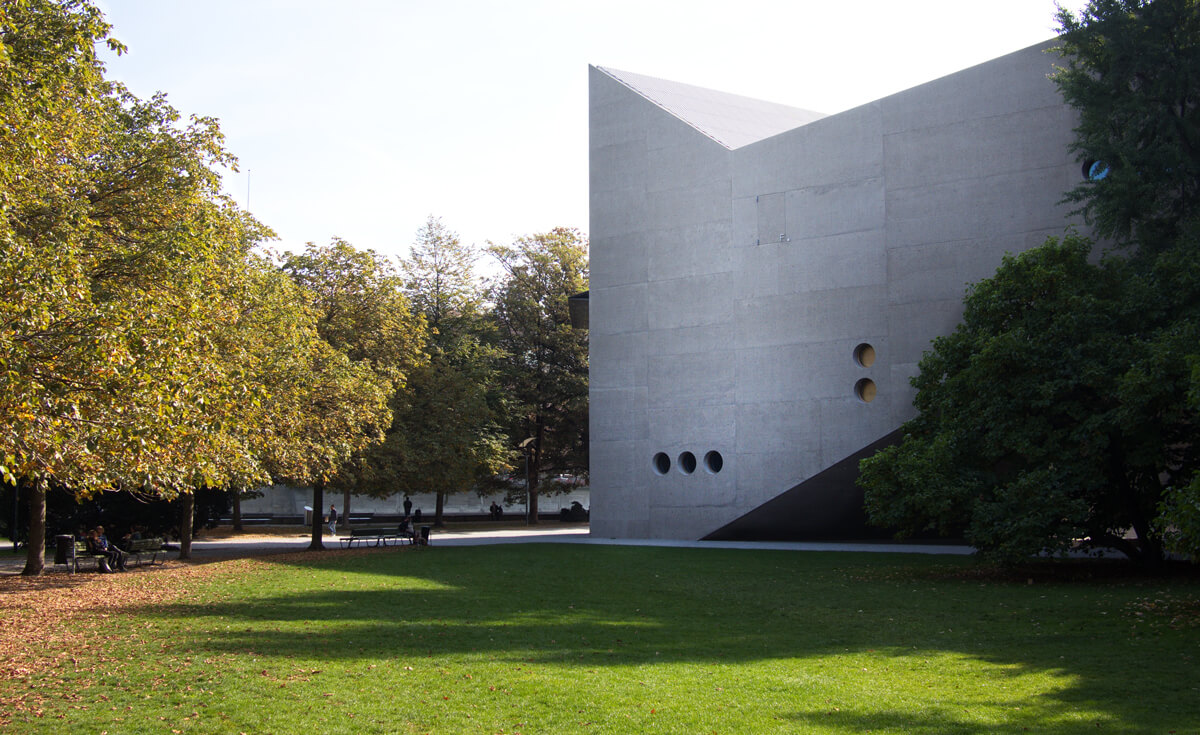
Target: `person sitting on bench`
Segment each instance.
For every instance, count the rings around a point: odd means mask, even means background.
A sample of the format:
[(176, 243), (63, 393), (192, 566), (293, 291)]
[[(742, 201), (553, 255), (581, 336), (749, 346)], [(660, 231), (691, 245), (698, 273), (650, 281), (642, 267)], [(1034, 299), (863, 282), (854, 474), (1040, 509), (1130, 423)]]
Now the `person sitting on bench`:
[(125, 554), (117, 547), (109, 543), (105, 535), (103, 526), (98, 526), (88, 534), (88, 546), (93, 553), (104, 555), (107, 563), (101, 565), (101, 570), (110, 572), (114, 570), (127, 571)]

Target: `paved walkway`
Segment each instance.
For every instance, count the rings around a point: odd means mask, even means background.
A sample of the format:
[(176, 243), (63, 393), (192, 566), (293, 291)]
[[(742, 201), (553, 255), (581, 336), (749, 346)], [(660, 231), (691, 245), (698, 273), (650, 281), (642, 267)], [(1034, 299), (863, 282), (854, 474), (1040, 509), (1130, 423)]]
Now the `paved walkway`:
[[(693, 541), (657, 539), (626, 539), (595, 537), (579, 526), (563, 527), (548, 526), (536, 529), (519, 528), (478, 531), (434, 532), (431, 541), (432, 546), (468, 546), (523, 543), (561, 543), (605, 545), (650, 546), (684, 548), (746, 549), (938, 554), (965, 555), (973, 552), (970, 547), (953, 545), (882, 543)], [(192, 546), (193, 558), (199, 560), (303, 551), (308, 547), (311, 537), (298, 531), (296, 534), (257, 535), (251, 532), (239, 537), (195, 540)], [(24, 565), (24, 556), (5, 550), (0, 552), (0, 575), (19, 573)], [(327, 548), (340, 548), (338, 541), (327, 536), (324, 541)], [(47, 555), (47, 569), (53, 569), (53, 552)]]

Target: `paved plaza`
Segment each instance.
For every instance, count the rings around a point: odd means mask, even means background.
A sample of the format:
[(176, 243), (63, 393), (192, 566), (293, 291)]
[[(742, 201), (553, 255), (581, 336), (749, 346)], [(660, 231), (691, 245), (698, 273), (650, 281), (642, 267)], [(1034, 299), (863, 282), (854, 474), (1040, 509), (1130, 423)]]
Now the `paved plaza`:
[[(661, 539), (626, 539), (591, 536), (586, 525), (546, 525), (538, 528), (516, 527), (504, 529), (433, 531), (431, 547), (531, 543), (555, 543), (650, 546), (685, 548), (744, 549), (809, 551), (839, 551), (965, 555), (972, 553), (972, 548), (962, 545), (905, 543), (688, 541)], [(225, 558), (248, 557), (304, 551), (310, 543), (310, 537), (298, 529), (295, 534), (283, 533), (271, 534), (248, 532), (240, 536), (193, 540), (192, 548), (193, 561), (201, 562)], [(0, 575), (19, 574), (24, 565), (24, 556), (6, 550), (0, 553)], [(47, 556), (46, 571), (65, 570), (62, 566), (54, 567), (52, 550)], [(332, 550), (341, 548), (336, 538), (326, 537), (323, 543)], [(177, 558), (177, 553), (170, 552), (167, 559)]]

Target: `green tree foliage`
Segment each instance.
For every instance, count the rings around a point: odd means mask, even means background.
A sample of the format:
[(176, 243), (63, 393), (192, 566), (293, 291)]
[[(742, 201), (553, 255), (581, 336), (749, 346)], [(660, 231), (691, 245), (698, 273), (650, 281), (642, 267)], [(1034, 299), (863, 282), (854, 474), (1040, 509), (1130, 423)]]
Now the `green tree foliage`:
[(385, 442), (373, 451), (369, 467), (387, 481), (387, 486), (404, 488), (406, 492), (431, 492), (436, 494), (435, 525), (441, 525), (445, 496), (471, 490), (489, 476), (508, 469), (511, 451), (507, 446), (507, 437), (498, 427), (499, 406), (494, 394), (496, 373), (494, 352), (471, 342), (463, 342), (453, 354), (435, 354), (428, 365), (415, 369), (406, 388), (396, 393), (393, 400), (394, 423)]
[(1163, 531), (1165, 546), (1171, 551), (1190, 558), (1194, 562), (1200, 561), (1200, 475), (1196, 475), (1188, 485), (1168, 487), (1159, 508), (1160, 513), (1157, 522)]
[(248, 487), (271, 476), (307, 482), (330, 479), (352, 453), (376, 437), (391, 418), (385, 407), (391, 384), (378, 376), (367, 362), (354, 362), (319, 336), (318, 312), (309, 304), (310, 295), (283, 273), (259, 258), (254, 267), (247, 270), (245, 286), (236, 295), (237, 315), (223, 335), (220, 355), (233, 373), (228, 381), (243, 394), (221, 405), (230, 413), (217, 414), (223, 426), (240, 428), (236, 435), (227, 428), (224, 435), (239, 442), (257, 463), (240, 473), (231, 467), (223, 475), (233, 487)]
[(546, 480), (556, 474), (587, 475), (588, 375), (587, 332), (571, 328), (567, 298), (588, 288), (587, 240), (576, 230), (560, 228), (518, 239), (510, 246), (492, 245), (489, 250), (499, 261), (505, 272), (491, 294), (499, 345), (507, 354), (503, 380), (511, 400), (509, 434), (520, 443), (529, 440), (524, 449), (527, 455), (531, 522), (536, 523), (538, 494), (552, 487)]
[[(1190, 477), (1200, 462), (1196, 416), (1183, 400), (1191, 377), (1181, 349), (1200, 334), (1170, 317), (1170, 300), (1137, 277), (1129, 261), (1109, 258), (1097, 266), (1089, 262), (1090, 242), (1072, 235), (1005, 259), (996, 275), (971, 287), (962, 323), (953, 334), (936, 339), (914, 379), (919, 416), (904, 425), (904, 441), (860, 463), (871, 520), (907, 532), (963, 533), (974, 546), (1003, 561), (1014, 561), (1042, 552), (1064, 552), (1079, 544), (1118, 549), (1151, 563), (1161, 557), (1161, 535), (1152, 523), (1165, 487)], [(1137, 538), (1124, 538), (1131, 528)]]
[(1074, 148), (1081, 162), (1101, 161), (1098, 171), (1069, 193), (1102, 236), (1113, 238), (1125, 256), (1089, 261), (1090, 242), (1072, 235), (1006, 260), (995, 276), (969, 289), (962, 325), (950, 336), (937, 339), (920, 364), (915, 404), (921, 415), (905, 424), (903, 442), (861, 462), (871, 520), (909, 532), (962, 533), (984, 553), (1006, 561), (1083, 546), (1117, 548), (1151, 566), (1161, 560), (1164, 539), (1179, 551), (1194, 553), (1200, 420), (1192, 365), (1200, 358), (1200, 243), (1196, 204), (1200, 188), (1197, 103), (1200, 98), (1200, 18), (1195, 0), (1093, 0), (1080, 17), (1059, 10), (1065, 67), (1054, 77), (1065, 99), (1080, 112)]
[(5, 478), (30, 480), (38, 500), (31, 521), (29, 573), (40, 573), (45, 483), (53, 478), (84, 497), (115, 488), (136, 488), (169, 495), (209, 472), (203, 452), (208, 424), (198, 407), (208, 328), (225, 319), (224, 305), (209, 294), (224, 287), (229, 268), (265, 230), (221, 199), (215, 166), (232, 164), (214, 120), (195, 118), (185, 124), (161, 96), (144, 102), (105, 81), (93, 47), (109, 31), (97, 10), (88, 3), (6, 3), (0, 16), (3, 52), (0, 62), (0, 114), (6, 126), (0, 141), (0, 247), (1, 394)]
[(214, 119), (182, 119), (161, 95), (144, 101), (105, 79), (94, 49), (109, 33), (100, 12), (88, 1), (24, 0), (0, 5), (0, 454), (0, 475), (29, 489), (30, 527), (26, 573), (41, 573), (45, 531), (45, 489), (51, 483), (83, 499), (117, 491), (164, 499), (206, 488), (241, 486), (266, 480), (269, 472), (324, 476), (388, 424), (387, 395), (374, 372), (331, 347), (318, 333), (317, 313), (308, 307), (306, 294), (251, 251), (269, 232), (221, 195), (218, 168), (235, 166)]
[(433, 492), (436, 496), (434, 525), (442, 525), (445, 496), (474, 488), (482, 479), (508, 469), (507, 437), (499, 426), (503, 408), (498, 377), (500, 351), (489, 345), (488, 324), (482, 312), (483, 288), (473, 271), (477, 255), (438, 219), (431, 216), (419, 231), (409, 257), (401, 264), (410, 301), (423, 314), (430, 329), (429, 364), (412, 371), (408, 385), (396, 394), (393, 405), (395, 420), (386, 442), (378, 448), (373, 468), (391, 480), (385, 484), (416, 492)]
[(366, 362), (377, 373), (397, 386), (403, 385), (408, 368), (423, 361), (422, 347), (425, 341), (425, 327), (421, 319), (415, 315), (404, 292), (404, 281), (385, 258), (370, 250), (359, 250), (340, 238), (335, 238), (327, 247), (309, 243), (304, 253), (285, 253), (283, 269), (311, 295), (318, 314), (318, 331), (323, 339), (354, 361)]
[[(1194, 562), (1200, 562), (1200, 470), (1191, 475), (1190, 481), (1179, 477), (1165, 488), (1163, 498), (1158, 508), (1159, 514), (1156, 520), (1156, 527), (1161, 530), (1167, 550), (1189, 557)], [(1192, 352), (1187, 358), (1191, 368), (1191, 382), (1188, 400), (1190, 406), (1200, 418), (1200, 355), (1195, 354), (1195, 329), (1192, 334), (1193, 342), (1189, 345), (1180, 345), (1185, 348), (1176, 352), (1176, 358), (1186, 350)]]
[(408, 258), (401, 263), (405, 291), (414, 310), (424, 316), (429, 329), (431, 351), (446, 353), (455, 351), (457, 342), (477, 340), (482, 328), (483, 289), (473, 270), (479, 254), (473, 248), (462, 243), (458, 235), (445, 226), (439, 217), (430, 216), (424, 226), (418, 230)]
[[(1193, 339), (1200, 317), (1196, 283), (1200, 236), (1200, 64), (1200, 5), (1194, 0), (1093, 0), (1078, 18), (1065, 10), (1058, 12), (1067, 67), (1054, 77), (1067, 101), (1077, 108), (1080, 118), (1075, 149), (1082, 161), (1100, 160), (1110, 166), (1106, 177), (1082, 183), (1068, 197), (1080, 203), (1099, 233), (1132, 247), (1147, 285), (1172, 293), (1169, 327), (1164, 326), (1161, 339), (1146, 345), (1144, 380), (1153, 380), (1153, 367), (1195, 357), (1198, 350)], [(1173, 551), (1200, 558), (1200, 527), (1199, 523), (1200, 476), (1187, 482), (1177, 480), (1168, 486), (1157, 522)], [(1195, 375), (1191, 384), (1194, 397), (1200, 375)], [(1170, 397), (1178, 406), (1180, 395)]]
[[(46, 481), (54, 472), (82, 454), (79, 440), (65, 441), (65, 426), (77, 421), (71, 402), (62, 398), (38, 376), (56, 371), (56, 363), (71, 357), (48, 346), (43, 334), (54, 331), (54, 324), (63, 322), (62, 309), (87, 299), (70, 254), (57, 254), (54, 242), (66, 228), (62, 214), (71, 207), (70, 193), (79, 187), (80, 178), (71, 163), (95, 145), (90, 121), (106, 88), (94, 46), (110, 29), (94, 7), (61, 8), (48, 1), (0, 5), (0, 194), (0, 370), (0, 439), (3, 449), (3, 480), (15, 484), (18, 477), (29, 477), (32, 496), (29, 547), (44, 545)], [(30, 553), (26, 573), (41, 573), (42, 558)]]
[[(302, 425), (313, 435), (312, 451), (304, 473), (291, 476), (314, 487), (312, 549), (320, 549), (324, 486), (331, 480), (343, 489), (342, 515), (349, 516), (351, 492), (366, 492), (365, 454), (370, 444), (381, 441), (392, 420), (388, 402), (395, 392), (403, 388), (411, 372), (427, 360), (422, 350), (426, 336), (424, 320), (410, 309), (401, 278), (384, 258), (372, 251), (361, 251), (339, 238), (324, 248), (310, 243), (303, 254), (286, 253), (283, 268), (310, 297), (317, 316), (317, 332), (336, 354), (323, 354), (315, 359), (323, 383), (303, 402), (308, 406), (340, 411), (350, 420), (343, 426), (330, 425), (317, 411), (314, 423)], [(368, 409), (362, 415), (346, 414), (345, 410), (356, 405)], [(371, 441), (344, 441), (368, 435)]]
[(1079, 111), (1079, 123), (1073, 148), (1081, 162), (1100, 161), (1109, 168), (1103, 179), (1086, 180), (1069, 193), (1068, 199), (1080, 203), (1099, 235), (1153, 251), (1171, 247), (1182, 230), (1195, 225), (1200, 206), (1200, 81), (1200, 5), (1194, 0), (1093, 0), (1079, 16), (1060, 8), (1058, 18), (1064, 67), (1053, 77), (1066, 101)]

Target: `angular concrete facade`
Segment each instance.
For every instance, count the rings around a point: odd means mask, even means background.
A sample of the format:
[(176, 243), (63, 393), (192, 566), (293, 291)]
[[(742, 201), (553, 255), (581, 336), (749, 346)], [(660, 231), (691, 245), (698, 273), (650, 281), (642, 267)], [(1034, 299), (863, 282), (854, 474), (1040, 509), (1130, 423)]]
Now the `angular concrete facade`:
[(1024, 250), (1065, 229), (1066, 209), (1057, 203), (1081, 174), (1068, 152), (1074, 118), (1047, 77), (1056, 57), (1039, 45), (830, 117), (613, 70), (590, 68), (591, 262), (590, 296), (591, 528), (599, 536), (677, 538), (730, 537), (775, 538), (857, 537), (866, 535), (851, 460), (913, 416), (911, 378), (932, 338), (951, 331), (960, 317), (965, 285), (993, 273), (1004, 253)]

